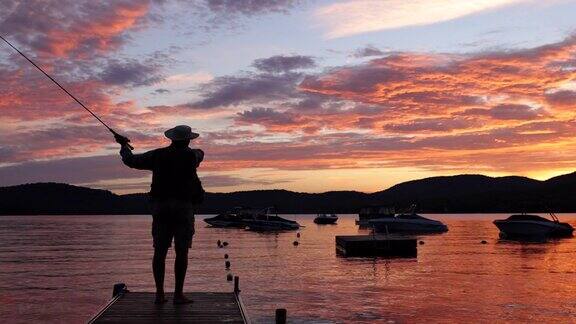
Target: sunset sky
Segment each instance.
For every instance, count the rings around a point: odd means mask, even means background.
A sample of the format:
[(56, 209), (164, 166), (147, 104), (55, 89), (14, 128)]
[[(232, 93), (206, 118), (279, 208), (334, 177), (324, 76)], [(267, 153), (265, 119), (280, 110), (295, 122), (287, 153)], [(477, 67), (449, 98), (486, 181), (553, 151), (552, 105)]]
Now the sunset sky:
[[(21, 1), (0, 1), (0, 34), (13, 42), (74, 93), (116, 130), (130, 137), (137, 153), (169, 144), (162, 131), (177, 124), (188, 124), (202, 135), (193, 144), (207, 153), (199, 173), (207, 190), (220, 192), (275, 188), (309, 192), (338, 190), (379, 191), (397, 183), (430, 176), (475, 173), (497, 176), (520, 175), (543, 179), (576, 170), (576, 0), (318, 0), (141, 0), (107, 1), (65, 0)], [(34, 182), (63, 182), (126, 193), (148, 191), (150, 173), (129, 169), (122, 165), (114, 139), (102, 126), (6, 45), (0, 42), (0, 186)]]

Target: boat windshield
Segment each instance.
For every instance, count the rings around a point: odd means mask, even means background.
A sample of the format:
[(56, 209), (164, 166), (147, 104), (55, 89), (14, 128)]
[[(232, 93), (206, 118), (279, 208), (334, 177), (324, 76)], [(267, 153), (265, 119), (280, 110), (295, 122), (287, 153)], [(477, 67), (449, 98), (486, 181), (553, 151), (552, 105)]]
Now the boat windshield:
[(394, 207), (380, 206), (368, 206), (370, 207), (365, 207), (360, 210), (360, 214), (373, 214), (388, 215), (392, 215), (396, 212), (395, 211)]
[(540, 216), (534, 215), (513, 215), (506, 219), (509, 220), (527, 220), (538, 221), (551, 222), (551, 220), (545, 218)]
[(294, 221), (290, 220), (274, 215), (260, 214), (262, 215), (256, 215), (255, 219), (262, 221), (273, 221), (280, 222), (293, 223), (297, 223)]
[(417, 214), (400, 214), (395, 216), (397, 217), (395, 218), (404, 219), (428, 219), (424, 217)]

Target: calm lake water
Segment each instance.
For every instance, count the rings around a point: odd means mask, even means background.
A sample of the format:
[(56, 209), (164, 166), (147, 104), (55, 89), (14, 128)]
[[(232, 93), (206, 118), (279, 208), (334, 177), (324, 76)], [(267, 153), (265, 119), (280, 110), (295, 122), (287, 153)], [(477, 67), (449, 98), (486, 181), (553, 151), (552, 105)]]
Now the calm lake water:
[[(576, 322), (576, 238), (543, 243), (522, 244), (498, 241), (498, 229), (490, 222), (505, 215), (431, 215), (449, 224), (450, 231), (444, 235), (421, 236), (425, 244), (419, 245), (417, 259), (347, 259), (335, 256), (334, 235), (365, 233), (354, 225), (354, 215), (341, 216), (338, 225), (314, 225), (312, 216), (286, 215), (306, 226), (301, 231), (300, 245), (295, 247), (296, 232), (273, 234), (260, 234), (247, 231), (209, 228), (198, 218), (186, 286), (189, 291), (232, 291), (232, 284), (227, 281), (223, 255), (228, 252), (232, 264), (231, 273), (240, 276), (242, 295), (252, 320), (257, 323), (272, 323), (275, 308), (287, 308), (290, 323), (309, 322), (323, 323), (376, 322), (402, 323), (407, 322)], [(4, 323), (56, 322), (83, 323), (109, 300), (113, 283), (125, 282), (131, 290), (153, 291), (153, 281), (150, 268), (151, 253), (150, 216), (0, 216), (0, 320)], [(172, 267), (167, 266), (167, 289), (173, 286)], [(576, 215), (560, 215), (560, 219), (576, 225)], [(218, 239), (230, 242), (228, 248), (220, 249), (215, 245)], [(489, 244), (480, 244), (480, 240), (487, 240)], [(174, 260), (171, 250), (169, 263)]]

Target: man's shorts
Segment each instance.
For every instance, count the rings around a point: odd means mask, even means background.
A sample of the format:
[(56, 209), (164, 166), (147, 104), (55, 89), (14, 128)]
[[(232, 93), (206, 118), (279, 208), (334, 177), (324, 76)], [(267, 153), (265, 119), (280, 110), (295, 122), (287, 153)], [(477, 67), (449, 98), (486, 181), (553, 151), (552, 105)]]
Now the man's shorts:
[(195, 222), (193, 204), (188, 202), (175, 200), (152, 201), (152, 210), (153, 222), (152, 226), (153, 246), (156, 248), (164, 248), (168, 249), (171, 245), (174, 238), (175, 248), (190, 248), (192, 243), (192, 238), (195, 232), (194, 227)]

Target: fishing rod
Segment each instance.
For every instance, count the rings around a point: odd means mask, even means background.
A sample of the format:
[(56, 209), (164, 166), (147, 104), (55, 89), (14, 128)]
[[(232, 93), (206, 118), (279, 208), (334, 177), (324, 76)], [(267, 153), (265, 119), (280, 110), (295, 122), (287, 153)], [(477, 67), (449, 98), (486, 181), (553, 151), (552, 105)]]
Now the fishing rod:
[(128, 143), (129, 139), (126, 137), (119, 134), (115, 131), (109, 126), (99, 117), (86, 106), (77, 98), (66, 89), (58, 82), (52, 77), (48, 74), (40, 67), (8, 41), (7, 39), (0, 35), (0, 39), (1, 39), (30, 63), (41, 72), (49, 79), (68, 95), (73, 99), (82, 107), (94, 117), (116, 137), (119, 137), (126, 141), (124, 144), (131, 150), (135, 149)]

